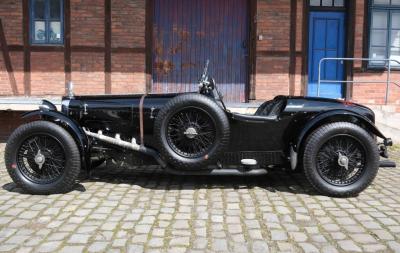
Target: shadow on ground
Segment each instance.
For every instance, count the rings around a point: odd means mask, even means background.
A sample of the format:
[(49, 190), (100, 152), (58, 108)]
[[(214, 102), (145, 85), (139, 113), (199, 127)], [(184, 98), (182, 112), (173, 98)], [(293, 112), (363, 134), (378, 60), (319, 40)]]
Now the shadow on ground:
[[(114, 170), (106, 168), (101, 168), (92, 172), (89, 178), (76, 185), (74, 191), (78, 191), (82, 192), (86, 191), (85, 184), (95, 182), (101, 182), (113, 184), (123, 184), (134, 185), (153, 190), (185, 190), (208, 189), (242, 189), (261, 188), (271, 192), (285, 192), (297, 194), (317, 195), (317, 192), (313, 190), (302, 173), (297, 173), (287, 172), (276, 169), (263, 176), (236, 176), (206, 175), (182, 176), (166, 174), (161, 170), (156, 168), (136, 169), (126, 169)], [(25, 194), (23, 190), (19, 188), (12, 182), (2, 186), (3, 189), (10, 192)]]

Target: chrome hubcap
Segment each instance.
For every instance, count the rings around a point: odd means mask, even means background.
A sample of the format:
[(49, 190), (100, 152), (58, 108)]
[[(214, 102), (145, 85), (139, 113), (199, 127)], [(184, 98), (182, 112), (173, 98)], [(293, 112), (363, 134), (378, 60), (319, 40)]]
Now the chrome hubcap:
[(343, 155), (340, 153), (339, 152), (338, 161), (339, 166), (343, 167), (347, 170), (348, 170), (349, 164), (349, 160), (347, 156)]
[(188, 138), (191, 139), (195, 138), (198, 134), (195, 128), (194, 127), (190, 127), (188, 128), (187, 128), (185, 132), (184, 131), (184, 135)]
[(38, 152), (34, 158), (35, 163), (39, 166), (40, 169), (42, 169), (42, 167), (45, 162), (45, 157), (41, 152), (41, 150), (38, 150)]

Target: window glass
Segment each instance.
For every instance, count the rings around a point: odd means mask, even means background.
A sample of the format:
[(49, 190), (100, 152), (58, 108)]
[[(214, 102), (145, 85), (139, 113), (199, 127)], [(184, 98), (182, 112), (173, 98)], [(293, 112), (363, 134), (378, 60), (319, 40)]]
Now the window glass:
[(60, 1), (58, 0), (51, 0), (49, 1), (50, 7), (50, 18), (53, 19), (60, 19), (60, 14), (61, 10)]
[(372, 61), (370, 61), (370, 64), (375, 65), (384, 65), (385, 63), (385, 61), (375, 61), (381, 59), (385, 59), (386, 57), (386, 48), (384, 47), (371, 47), (370, 54), (370, 58), (375, 59)]
[(35, 19), (45, 19), (45, 0), (38, 0), (34, 1), (34, 14)]
[(322, 1), (319, 0), (310, 0), (310, 5), (313, 6), (320, 6), (320, 2)]
[(400, 0), (392, 0), (391, 4), (392, 2), (392, 5), (400, 5)]
[(385, 30), (372, 30), (371, 35), (371, 45), (374, 46), (386, 46), (387, 44), (387, 31)]
[(400, 29), (400, 12), (394, 12), (396, 13), (392, 13), (391, 28), (396, 29)]
[(334, 2), (334, 6), (339, 7), (343, 7), (344, 5), (344, 0), (335, 0)]
[(372, 28), (380, 28), (387, 29), (387, 21), (388, 13), (386, 12), (378, 11), (374, 11), (372, 14)]
[(400, 47), (400, 30), (392, 30), (391, 33), (391, 46), (394, 47)]
[(333, 0), (322, 0), (322, 6), (332, 6), (333, 4)]
[(374, 0), (374, 4), (382, 4), (385, 5), (383, 4), (389, 5), (390, 4), (390, 0)]
[(57, 22), (59, 21), (55, 22), (50, 22), (50, 42), (60, 42), (61, 40), (61, 22)]
[(34, 26), (34, 35), (35, 41), (37, 41), (44, 42), (46, 39), (46, 33), (45, 22), (43, 21), (35, 21)]
[(397, 60), (398, 62), (396, 62), (392, 61), (391, 64), (395, 66), (400, 66), (400, 63), (397, 63), (400, 62), (400, 47), (398, 48), (392, 48), (391, 51), (391, 55), (390, 59)]

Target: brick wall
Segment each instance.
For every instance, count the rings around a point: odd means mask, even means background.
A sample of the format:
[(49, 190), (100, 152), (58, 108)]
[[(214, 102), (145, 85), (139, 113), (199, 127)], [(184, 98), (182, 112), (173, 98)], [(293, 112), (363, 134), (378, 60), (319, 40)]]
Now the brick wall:
[[(290, 87), (289, 81), (290, 49), (290, 40), (291, 36), (290, 31), (290, 11), (291, 5), (290, 1), (273, 1), (257, 0), (257, 35), (262, 35), (263, 40), (257, 40), (256, 81), (256, 100), (261, 100), (270, 99), (277, 95), (288, 95)], [(296, 29), (296, 41), (295, 45), (296, 51), (294, 81), (294, 93), (291, 95), (305, 95), (302, 73), (301, 75), (303, 59), (301, 55), (303, 44), (302, 40), (303, 34), (303, 0), (297, 0)]]
[(33, 96), (52, 95), (58, 95), (64, 91), (65, 87), (64, 62), (64, 53), (60, 52), (31, 52), (31, 93)]
[(145, 1), (113, 0), (112, 3), (112, 47), (140, 47), (145, 48)]
[(4, 28), (7, 41), (8, 44), (23, 44), (22, 15), (22, 0), (0, 0), (0, 17), (2, 20)]
[(71, 0), (71, 45), (101, 46), (104, 46), (104, 4), (104, 0)]
[[(13, 70), (15, 71), (11, 74), (15, 79), (17, 87), (18, 93), (20, 94), (24, 94), (24, 86), (23, 79), (24, 81), (23, 62), (23, 53), (21, 52), (10, 52), (10, 56), (13, 66)], [(0, 96), (6, 96), (12, 94), (12, 88), (10, 80), (10, 76), (8, 75), (2, 54), (0, 54)]]
[[(104, 0), (70, 0), (71, 20), (71, 46), (83, 48), (78, 51), (71, 51), (71, 66), (72, 70), (71, 77), (75, 85), (75, 93), (80, 94), (105, 94), (105, 54), (101, 50), (105, 47), (104, 28), (105, 19)], [(145, 63), (145, 0), (113, 0), (111, 12), (112, 24), (112, 47), (129, 49), (133, 48), (140, 49), (138, 53), (112, 53), (112, 68), (111, 81), (112, 93), (144, 92), (146, 86)], [(64, 53), (61, 46), (61, 52), (37, 52), (37, 49), (31, 53), (31, 64), (30, 83), (32, 96), (59, 96), (64, 94), (65, 90)], [(19, 95), (24, 95), (24, 61), (22, 49), (23, 44), (22, 19), (22, 0), (1, 0), (0, 5), (0, 18), (2, 19), (8, 46), (19, 46), (20, 50), (10, 52), (12, 66), (18, 89)], [(11, 85), (2, 54), (0, 54), (0, 96), (13, 96)]]

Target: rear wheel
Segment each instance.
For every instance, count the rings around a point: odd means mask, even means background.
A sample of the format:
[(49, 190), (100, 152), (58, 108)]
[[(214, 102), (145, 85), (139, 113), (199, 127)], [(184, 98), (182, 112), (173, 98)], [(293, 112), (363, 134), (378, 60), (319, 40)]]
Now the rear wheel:
[(62, 193), (72, 189), (79, 174), (81, 163), (79, 150), (74, 140), (68, 132), (59, 126), (53, 123), (45, 121), (36, 121), (21, 126), (14, 131), (8, 140), (5, 151), (5, 159), (8, 172), (11, 177), (16, 184), (28, 192), (34, 194), (45, 194)]
[(378, 171), (379, 155), (375, 141), (367, 131), (356, 125), (345, 122), (339, 122), (322, 126), (313, 132), (307, 139), (304, 150), (303, 165), (305, 174), (308, 179), (315, 189), (324, 194), (332, 196), (352, 196), (359, 193), (369, 186), (375, 177)]

